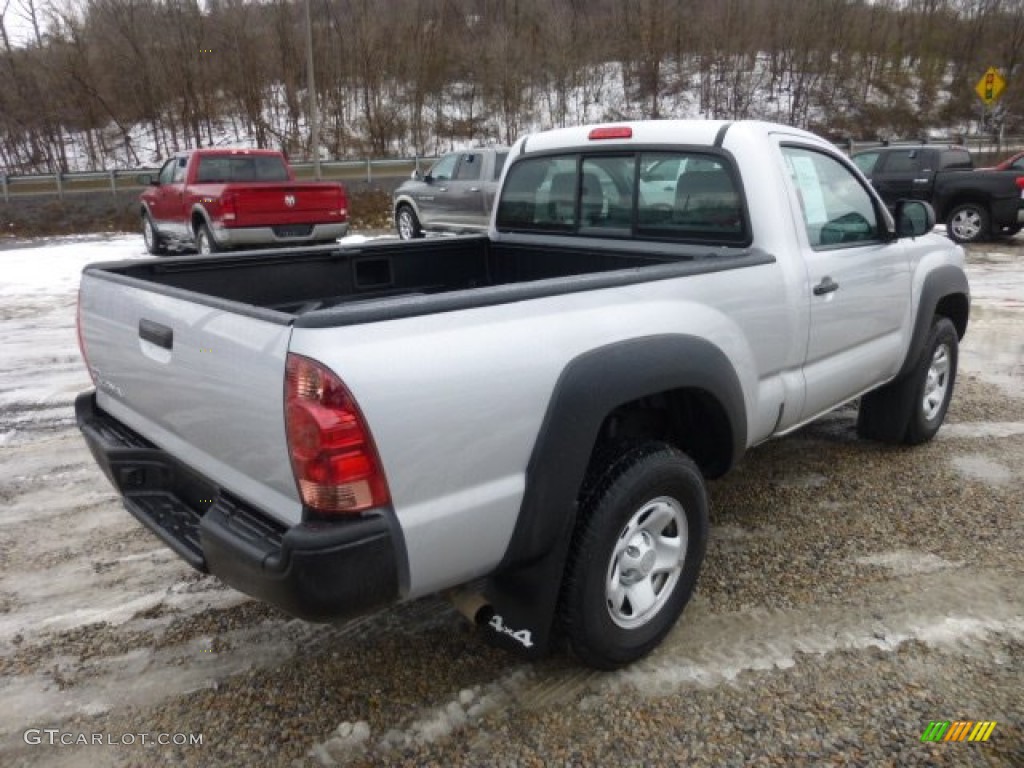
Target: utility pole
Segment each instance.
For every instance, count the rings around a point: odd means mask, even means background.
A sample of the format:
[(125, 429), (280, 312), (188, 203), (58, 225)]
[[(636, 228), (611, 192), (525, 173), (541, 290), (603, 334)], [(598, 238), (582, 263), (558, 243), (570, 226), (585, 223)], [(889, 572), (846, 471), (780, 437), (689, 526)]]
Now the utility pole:
[(311, 142), (313, 157), (315, 180), (321, 180), (319, 130), (319, 124), (316, 94), (314, 64), (312, 29), (310, 7), (310, 0), (305, 0), (306, 41), (307, 47), (307, 84), (309, 92), (309, 110), (311, 129)]

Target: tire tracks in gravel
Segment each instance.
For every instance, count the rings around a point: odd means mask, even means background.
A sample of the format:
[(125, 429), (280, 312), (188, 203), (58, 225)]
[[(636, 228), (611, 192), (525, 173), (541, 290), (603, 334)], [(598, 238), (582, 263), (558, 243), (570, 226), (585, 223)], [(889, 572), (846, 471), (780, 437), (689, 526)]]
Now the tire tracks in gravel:
[(535, 712), (567, 706), (586, 708), (591, 700), (611, 695), (670, 696), (688, 687), (710, 688), (735, 682), (746, 673), (768, 671), (782, 674), (797, 665), (804, 654), (826, 655), (842, 651), (895, 651), (912, 640), (955, 654), (985, 653), (985, 645), (996, 636), (1024, 641), (1024, 596), (1019, 588), (1020, 579), (997, 570), (961, 568), (952, 563), (943, 571), (904, 576), (861, 592), (839, 604), (801, 610), (746, 610), (722, 614), (713, 612), (704, 600), (696, 598), (665, 642), (648, 657), (614, 674), (584, 669), (557, 658), (536, 664), (517, 666), (493, 682), (454, 692), (447, 701), (417, 714), (401, 728), (374, 735), (365, 723), (342, 722), (334, 733), (311, 749), (308, 755), (321, 765), (341, 765), (375, 756), (385, 761), (391, 754), (444, 739), (459, 731), (470, 753), (483, 757), (492, 746), (490, 737), (479, 728), (489, 715), (513, 709)]
[[(300, 654), (327, 654), (330, 648), (388, 632), (409, 635), (458, 621), (444, 602), (433, 599), (398, 606), (334, 627), (293, 621), (188, 568), (127, 516), (72, 427), (27, 442), (6, 446), (0, 481), (0, 557), (16, 567), (0, 574), (0, 681), (0, 737), (11, 737), (19, 728), (133, 709), (144, 712), (256, 669), (272, 670)], [(750, 671), (780, 674), (800, 663), (801, 655), (877, 649), (887, 653), (915, 640), (956, 653), (979, 653), (993, 636), (1024, 637), (1024, 604), (1018, 592), (1019, 575), (943, 559), (931, 553), (900, 550), (865, 555), (843, 566), (889, 574), (836, 600), (799, 609), (714, 611), (699, 593), (663, 646), (646, 659), (617, 674), (595, 673), (558, 656), (533, 665), (515, 664), (486, 682), (430, 696), (437, 705), (412, 710), (386, 729), (371, 730), (366, 723), (343, 722), (307, 753), (313, 761), (329, 764), (393, 755), (395, 750), (438, 742), (457, 732), (464, 735), (471, 753), (483, 755), (493, 746), (485, 726), (507, 710), (551, 710), (611, 695), (668, 696), (690, 686), (709, 688), (732, 683)], [(939, 437), (969, 452), (990, 439), (1014, 440), (1024, 433), (1022, 421), (952, 422)], [(725, 549), (744, 548), (772, 531), (728, 524), (712, 529), (712, 544)], [(844, 439), (849, 416), (838, 415), (807, 434)], [(822, 478), (802, 475), (786, 481), (796, 487), (813, 486)], [(40, 521), (59, 535), (39, 537)], [(806, 450), (795, 441), (784, 450)]]

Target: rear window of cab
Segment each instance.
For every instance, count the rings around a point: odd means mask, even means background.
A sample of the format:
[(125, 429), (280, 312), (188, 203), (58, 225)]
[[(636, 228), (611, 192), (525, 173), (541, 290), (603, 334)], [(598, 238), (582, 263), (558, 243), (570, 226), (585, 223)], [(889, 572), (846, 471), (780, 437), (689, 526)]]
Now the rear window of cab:
[(647, 239), (743, 246), (750, 244), (748, 220), (738, 179), (726, 156), (711, 153), (654, 151), (599, 154), (559, 154), (520, 158), (508, 170), (496, 213), (496, 228), (503, 232), (538, 232), (569, 235)]

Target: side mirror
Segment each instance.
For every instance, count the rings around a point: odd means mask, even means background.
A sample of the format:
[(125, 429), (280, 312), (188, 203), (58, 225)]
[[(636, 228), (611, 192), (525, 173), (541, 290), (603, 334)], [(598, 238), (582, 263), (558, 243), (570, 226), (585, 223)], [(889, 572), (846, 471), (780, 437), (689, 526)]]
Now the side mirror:
[(895, 212), (896, 229), (898, 237), (917, 237), (928, 233), (936, 226), (936, 215), (932, 206), (925, 201), (911, 200), (901, 200), (896, 203)]
[(425, 183), (429, 184), (433, 183), (434, 179), (430, 172), (425, 173), (422, 178)]
[(136, 177), (136, 181), (138, 185), (143, 186), (157, 185), (159, 181), (149, 174), (141, 174)]

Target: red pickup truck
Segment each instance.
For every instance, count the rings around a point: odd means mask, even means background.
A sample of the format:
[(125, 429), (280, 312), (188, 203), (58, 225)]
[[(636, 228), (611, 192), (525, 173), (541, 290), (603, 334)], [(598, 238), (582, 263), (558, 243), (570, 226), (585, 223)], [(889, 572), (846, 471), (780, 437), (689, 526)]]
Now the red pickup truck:
[(348, 201), (344, 186), (333, 182), (298, 182), (281, 152), (269, 150), (237, 149), (201, 149), (178, 153), (162, 166), (156, 178), (145, 176), (139, 178), (147, 187), (140, 197), (140, 216), (147, 250), (154, 255), (166, 254), (169, 246), (176, 249), (195, 247), (202, 255), (237, 247), (260, 247), (298, 245), (333, 241), (345, 234), (348, 228)]

